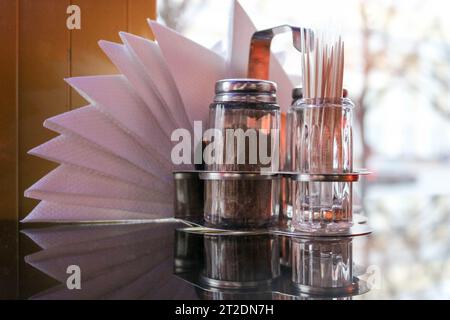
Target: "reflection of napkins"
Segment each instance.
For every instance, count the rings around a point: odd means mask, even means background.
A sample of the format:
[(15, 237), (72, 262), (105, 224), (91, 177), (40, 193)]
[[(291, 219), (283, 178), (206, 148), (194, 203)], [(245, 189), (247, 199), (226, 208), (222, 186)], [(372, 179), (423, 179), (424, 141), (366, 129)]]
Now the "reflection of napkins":
[[(173, 275), (173, 263), (174, 229), (177, 225), (169, 222), (121, 225), (95, 226), (66, 226), (27, 230), (23, 232), (44, 250), (25, 257), (26, 262), (62, 284), (35, 295), (32, 299), (158, 299), (197, 298), (193, 287)], [(66, 272), (68, 265), (78, 265), (81, 270), (81, 290), (67, 290), (66, 281), (69, 276)]]
[[(209, 105), (213, 99), (215, 81), (225, 78), (246, 77), (250, 37), (256, 29), (240, 5), (235, 2), (228, 52), (225, 57), (205, 48), (156, 22), (148, 21), (158, 42), (151, 41), (128, 33), (120, 33), (123, 44), (101, 41), (99, 45), (122, 74), (118, 75), (70, 78), (66, 81), (90, 102), (88, 106), (56, 116), (45, 121), (44, 126), (61, 135), (30, 151), (34, 155), (59, 163), (61, 165), (27, 190), (25, 196), (43, 201), (23, 221), (30, 222), (102, 221), (151, 219), (172, 216), (173, 185), (171, 172), (176, 169), (191, 169), (187, 167), (174, 167), (170, 157), (172, 144), (170, 137), (174, 129), (185, 128), (192, 131), (193, 120), (206, 121)], [(277, 82), (279, 102), (282, 110), (286, 110), (289, 104), (292, 85), (288, 77), (276, 59), (271, 58), (271, 80)]]

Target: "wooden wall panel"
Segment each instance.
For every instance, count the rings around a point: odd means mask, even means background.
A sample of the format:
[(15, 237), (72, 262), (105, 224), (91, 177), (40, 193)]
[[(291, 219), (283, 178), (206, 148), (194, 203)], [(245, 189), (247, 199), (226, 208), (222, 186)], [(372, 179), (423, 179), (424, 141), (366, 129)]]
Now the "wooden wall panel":
[(17, 214), (18, 210), (17, 193), (17, 150), (18, 146), (17, 139), (17, 93), (16, 89), (17, 79), (17, 8), (17, 0), (0, 0), (0, 37), (3, 43), (0, 47), (0, 159), (0, 299), (13, 299), (17, 297), (18, 257), (18, 251)]
[(140, 0), (128, 0), (128, 29), (130, 33), (136, 34), (144, 37), (150, 39), (155, 39), (146, 21), (148, 18), (152, 19), (156, 19), (156, 1)]
[[(0, 48), (0, 227), (0, 242), (6, 245), (0, 246), (1, 256), (10, 258), (0, 261), (0, 269), (8, 272), (0, 275), (0, 298), (17, 298), (20, 292), (31, 295), (36, 282), (41, 283), (50, 281), (18, 258), (18, 240), (17, 217), (23, 218), (29, 213), (37, 202), (23, 197), (23, 191), (34, 183), (56, 166), (50, 162), (27, 155), (28, 150), (50, 139), (57, 135), (41, 126), (45, 119), (83, 104), (82, 100), (73, 93), (63, 80), (65, 77), (72, 76), (113, 73), (118, 72), (97, 46), (98, 39), (119, 41), (118, 31), (124, 30), (146, 37), (152, 37), (146, 22), (147, 17), (156, 18), (156, 0), (0, 0), (0, 34), (3, 44)], [(70, 31), (66, 28), (67, 8), (71, 4), (79, 4), (82, 10), (82, 29)], [(20, 251), (31, 252), (27, 247), (27, 239), (21, 239)], [(23, 283), (33, 284), (28, 289)], [(16, 281), (18, 277), (22, 280), (18, 286)], [(18, 272), (18, 264), (23, 272)]]
[[(71, 34), (71, 45), (72, 55), (71, 76), (78, 76), (102, 74), (110, 74), (118, 72), (114, 66), (107, 58), (98, 45), (98, 41), (102, 39), (120, 43), (120, 39), (118, 32), (127, 30), (128, 21), (127, 8), (128, 0), (77, 0), (72, 2), (77, 4), (81, 10), (81, 30), (73, 30)], [(86, 101), (73, 90), (71, 91), (71, 108), (76, 108), (86, 105)]]
[(56, 135), (42, 126), (44, 119), (69, 110), (68, 99), (68, 90), (63, 78), (68, 77), (69, 65), (68, 49), (70, 44), (69, 31), (66, 27), (66, 10), (70, 0), (19, 0), (19, 9), (19, 116), (18, 120), (19, 130), (19, 177), (20, 217), (24, 217), (38, 202), (23, 197), (23, 191), (55, 167), (53, 163), (28, 155), (26, 151), (52, 138)]
[[(0, 111), (0, 194), (1, 204), (0, 219), (25, 217), (38, 202), (23, 197), (23, 191), (57, 166), (56, 164), (28, 155), (27, 151), (34, 147), (43, 143), (56, 135), (42, 126), (45, 119), (85, 104), (82, 98), (68, 87), (63, 79), (72, 76), (118, 73), (116, 69), (99, 48), (97, 42), (101, 39), (120, 42), (118, 31), (126, 31), (147, 37), (152, 37), (146, 22), (147, 17), (156, 18), (156, 0), (0, 0), (0, 30), (3, 42), (8, 44), (0, 47), (1, 76), (0, 89), (2, 104)], [(66, 26), (67, 8), (71, 3), (81, 7), (81, 30), (68, 30)]]
[[(72, 2), (80, 6), (82, 17), (82, 25), (81, 30), (73, 30), (71, 33), (71, 51), (72, 55), (71, 76), (76, 76), (117, 73), (118, 71), (101, 50), (97, 44), (100, 39), (116, 42), (121, 42), (118, 31), (127, 31), (150, 39), (154, 38), (146, 21), (147, 18), (156, 19), (156, 1), (150, 0), (78, 0)], [(85, 105), (86, 101), (72, 89), (71, 91), (71, 108), (77, 108)]]
[(0, 219), (10, 219), (14, 220), (17, 216), (18, 209), (17, 196), (17, 150), (18, 146), (17, 123), (17, 93), (16, 89), (17, 79), (16, 68), (17, 70), (17, 1), (13, 0), (0, 0), (0, 38), (4, 44), (0, 46), (0, 99), (1, 103), (0, 108), (0, 207)]

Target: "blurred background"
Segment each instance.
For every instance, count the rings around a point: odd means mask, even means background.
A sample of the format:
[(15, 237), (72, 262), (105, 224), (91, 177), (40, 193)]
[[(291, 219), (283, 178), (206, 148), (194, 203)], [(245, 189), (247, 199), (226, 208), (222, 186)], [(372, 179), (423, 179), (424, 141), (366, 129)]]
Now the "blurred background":
[[(419, 179), (424, 171), (435, 180), (423, 192), (450, 191), (442, 174), (450, 178), (450, 39), (450, 23), (446, 14), (450, 6), (447, 1), (407, 1), (403, 0), (389, 1), (351, 0), (340, 3), (330, 0), (304, 1), (282, 0), (278, 1), (262, 0), (240, 0), (241, 3), (259, 30), (279, 24), (288, 24), (330, 29), (343, 35), (346, 47), (345, 84), (358, 108), (356, 117), (355, 152), (358, 166), (369, 167), (381, 174), (386, 170), (392, 170), (389, 176), (379, 176), (378, 180), (387, 179), (391, 182)], [(158, 19), (170, 27), (208, 47), (218, 47), (220, 40), (226, 39), (232, 1), (187, 0), (158, 1)], [(274, 48), (295, 83), (299, 83), (300, 66), (296, 50), (289, 50), (289, 35), (284, 39), (275, 39)]]
[[(414, 0), (350, 0), (346, 1), (318, 0), (311, 1), (301, 0), (241, 0), (240, 2), (259, 30), (281, 24), (314, 27), (320, 29), (332, 29), (343, 36), (345, 43), (345, 68), (344, 83), (357, 107), (354, 121), (355, 168), (367, 168), (375, 173), (357, 185), (355, 200), (374, 227), (374, 235), (362, 250), (365, 263), (380, 268), (383, 279), (383, 289), (371, 291), (365, 298), (408, 298), (437, 299), (450, 297), (450, 59), (450, 21), (448, 17), (450, 2), (443, 0), (422, 1)], [(208, 47), (223, 48), (227, 44), (217, 43), (227, 35), (231, 1), (184, 0), (158, 1), (158, 19), (188, 37)], [(286, 69), (292, 76), (294, 83), (299, 84), (300, 65), (296, 50), (285, 50), (291, 47), (289, 36), (274, 39), (273, 47)]]
[[(300, 26), (313, 26), (317, 28), (332, 28), (343, 35), (346, 47), (346, 58), (344, 83), (357, 107), (355, 121), (355, 167), (371, 169), (375, 174), (365, 181), (359, 183), (356, 200), (363, 209), (375, 231), (374, 235), (362, 251), (366, 265), (376, 265), (381, 271), (383, 282), (381, 290), (373, 290), (364, 298), (444, 298), (450, 296), (449, 226), (450, 222), (450, 21), (447, 16), (450, 6), (449, 1), (380, 1), (362, 0), (336, 1), (329, 0), (299, 1), (240, 0), (242, 5), (259, 29), (285, 23)], [(217, 41), (226, 38), (228, 19), (231, 1), (207, 1), (203, 0), (177, 1), (159, 1), (159, 20), (207, 47), (218, 46)], [(274, 49), (285, 52), (277, 54), (295, 83), (301, 83), (295, 76), (301, 72), (295, 50), (285, 50), (291, 40), (287, 39), (275, 39)]]

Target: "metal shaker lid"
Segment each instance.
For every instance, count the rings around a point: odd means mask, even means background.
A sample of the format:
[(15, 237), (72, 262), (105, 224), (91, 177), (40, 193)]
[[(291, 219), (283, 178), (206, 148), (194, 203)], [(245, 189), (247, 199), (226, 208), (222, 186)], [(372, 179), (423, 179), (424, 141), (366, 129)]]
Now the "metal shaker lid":
[(216, 102), (228, 102), (269, 103), (277, 103), (276, 94), (277, 87), (274, 82), (266, 80), (254, 79), (224, 79), (216, 82), (215, 89), (216, 94), (215, 99)]
[(301, 87), (297, 87), (292, 90), (292, 98), (293, 100), (302, 99), (303, 97), (303, 88)]
[[(302, 99), (303, 97), (303, 88), (301, 87), (295, 87), (292, 91), (292, 99), (295, 100)], [(348, 91), (345, 87), (343, 90), (343, 97), (346, 98), (348, 97)]]

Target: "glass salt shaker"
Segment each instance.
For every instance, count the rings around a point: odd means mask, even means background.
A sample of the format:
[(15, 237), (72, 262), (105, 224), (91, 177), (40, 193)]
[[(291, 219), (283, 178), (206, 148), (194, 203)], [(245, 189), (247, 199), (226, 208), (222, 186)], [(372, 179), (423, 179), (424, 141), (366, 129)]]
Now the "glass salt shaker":
[(290, 168), (294, 173), (291, 177), (291, 194), (293, 213), (292, 225), (298, 230), (316, 232), (339, 231), (347, 229), (352, 226), (352, 182), (348, 181), (346, 173), (352, 173), (353, 165), (352, 117), (354, 105), (349, 98), (327, 99), (302, 99), (295, 100), (289, 111), (290, 123), (289, 133), (291, 137), (290, 151)]
[(204, 220), (211, 226), (226, 228), (260, 228), (269, 226), (278, 220), (279, 206), (279, 179), (277, 174), (279, 159), (279, 137), (280, 113), (276, 97), (276, 84), (270, 81), (254, 79), (228, 79), (218, 81), (215, 88), (216, 94), (214, 101), (210, 106), (209, 127), (214, 135), (206, 135), (205, 144), (206, 172), (199, 175), (205, 182)]

